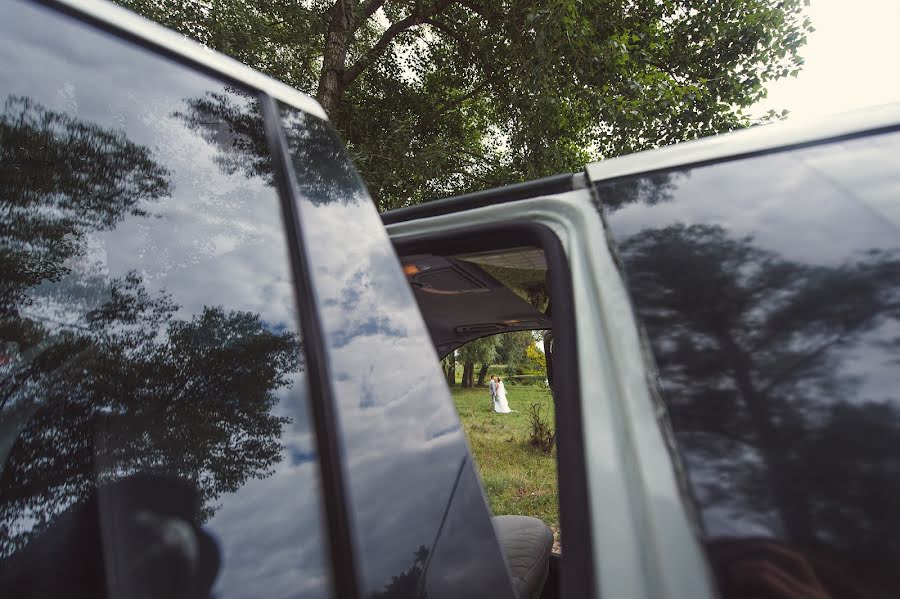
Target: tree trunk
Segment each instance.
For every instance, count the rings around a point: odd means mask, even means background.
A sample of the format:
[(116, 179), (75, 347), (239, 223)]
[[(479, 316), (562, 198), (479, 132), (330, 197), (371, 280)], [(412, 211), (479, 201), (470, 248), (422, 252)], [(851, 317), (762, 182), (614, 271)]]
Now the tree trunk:
[(477, 385), (480, 387), (484, 386), (485, 382), (485, 378), (489, 369), (489, 365), (483, 364), (479, 372)]
[(474, 362), (465, 362), (464, 364), (462, 380), (462, 386), (468, 388), (473, 388), (474, 372)]
[(354, 2), (347, 0), (336, 0), (334, 5), (327, 11), (328, 21), (322, 68), (316, 98), (330, 117), (335, 113), (344, 90), (344, 77), (347, 54), (354, 28)]
[(447, 381), (448, 386), (455, 386), (456, 382), (456, 367), (455, 356), (456, 355), (452, 354), (446, 358), (447, 362), (447, 366), (445, 374)]

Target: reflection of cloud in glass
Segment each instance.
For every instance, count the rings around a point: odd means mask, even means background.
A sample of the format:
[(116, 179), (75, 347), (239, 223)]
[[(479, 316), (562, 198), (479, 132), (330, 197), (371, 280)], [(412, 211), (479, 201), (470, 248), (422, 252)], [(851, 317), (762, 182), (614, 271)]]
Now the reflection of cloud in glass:
[(5, 216), (0, 225), (0, 312), (8, 316), (23, 299), (23, 291), (45, 280), (56, 281), (68, 271), (66, 261), (82, 254), (85, 234), (113, 227), (128, 215), (145, 216), (142, 204), (158, 200), (170, 193), (169, 172), (157, 162), (147, 148), (134, 144), (121, 133), (47, 109), (33, 99), (11, 96), (5, 100), (0, 118), (0, 143), (4, 173), (0, 204)]
[(219, 495), (237, 490), (247, 478), (265, 476), (279, 459), (281, 429), (289, 420), (268, 413), (276, 400), (271, 391), (290, 383), (285, 374), (299, 367), (297, 342), (293, 334), (271, 335), (253, 314), (208, 308), (188, 322), (172, 318), (177, 308), (167, 297), (148, 294), (137, 275), (110, 281), (110, 300), (82, 317), (81, 324), (45, 334), (38, 324), (20, 320), (19, 326), (28, 329), (40, 351), (3, 379), (4, 404), (31, 412), (27, 427), (20, 430), (3, 471), (0, 498), (0, 521), (5, 526), (26, 514), (37, 521), (36, 529), (5, 536), (4, 553), (19, 547), (68, 506), (86, 497), (98, 485), (135, 472), (166, 472), (197, 482), (203, 499), (202, 520), (208, 518)]
[[(222, 506), (208, 525), (211, 530), (228, 530), (228, 537), (222, 540), (223, 568), (214, 590), (219, 596), (245, 597), (265, 589), (267, 595), (283, 597), (306, 596), (319, 596), (327, 591), (329, 584), (324, 547), (318, 542), (304, 542), (305, 539), (316, 539), (321, 533), (319, 528), (322, 515), (317, 496), (301, 487), (302, 481), (314, 479), (317, 475), (315, 462), (306, 461), (294, 464), (265, 481), (249, 481), (240, 492)], [(271, 497), (281, 498), (276, 502), (271, 501)]]

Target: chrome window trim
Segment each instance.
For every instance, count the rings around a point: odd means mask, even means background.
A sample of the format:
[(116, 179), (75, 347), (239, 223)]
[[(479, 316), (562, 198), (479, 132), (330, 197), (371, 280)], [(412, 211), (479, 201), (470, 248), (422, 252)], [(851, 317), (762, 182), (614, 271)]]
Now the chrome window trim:
[(588, 178), (592, 182), (677, 168), (746, 157), (835, 140), (876, 133), (900, 127), (900, 103), (893, 103), (850, 111), (846, 113), (808, 119), (801, 119), (754, 127), (604, 160), (589, 164), (584, 168)]
[(44, 0), (45, 4), (94, 22), (111, 31), (119, 33), (162, 51), (195, 67), (201, 68), (252, 88), (324, 120), (328, 120), (326, 113), (315, 99), (275, 79), (261, 73), (235, 60), (119, 6), (103, 0)]

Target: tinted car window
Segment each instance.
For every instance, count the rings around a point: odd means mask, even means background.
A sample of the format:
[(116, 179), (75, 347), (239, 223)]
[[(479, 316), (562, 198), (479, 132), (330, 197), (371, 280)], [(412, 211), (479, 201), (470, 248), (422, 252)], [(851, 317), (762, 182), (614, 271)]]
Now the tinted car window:
[(638, 316), (647, 332), (658, 369), (660, 387), (701, 514), (711, 558), (726, 597), (773, 584), (773, 568), (793, 585), (793, 595), (825, 596), (895, 596), (900, 588), (900, 349), (900, 185), (896, 157), (900, 147), (900, 135), (893, 133), (755, 158), (620, 180), (598, 185), (606, 217)]
[(255, 97), (46, 9), (4, 1), (0, 15), (0, 326), (0, 586), (8, 596), (101, 596), (105, 584), (110, 596), (298, 597), (327, 595), (330, 587), (321, 522), (320, 485), (285, 232)]

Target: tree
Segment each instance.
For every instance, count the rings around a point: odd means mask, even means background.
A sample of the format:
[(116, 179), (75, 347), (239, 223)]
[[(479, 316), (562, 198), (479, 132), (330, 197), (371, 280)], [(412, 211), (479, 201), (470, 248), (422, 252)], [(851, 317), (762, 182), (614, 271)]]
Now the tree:
[[(259, 104), (250, 94), (236, 89), (227, 94), (208, 92), (202, 97), (184, 99), (185, 108), (172, 114), (218, 150), (215, 159), (221, 171), (226, 174), (241, 172), (248, 178), (258, 177), (269, 185), (274, 185), (274, 173)], [(357, 174), (335, 133), (324, 121), (292, 108), (282, 109), (281, 117), (290, 157), (295, 165), (294, 176), (299, 191), (315, 205), (330, 202), (348, 203), (358, 201), (364, 191)]]
[(852, 565), (861, 579), (890, 590), (896, 587), (900, 558), (900, 521), (893, 508), (900, 500), (896, 474), (900, 464), (900, 414), (895, 397), (861, 397), (858, 381), (844, 369), (869, 332), (894, 328), (900, 319), (900, 255), (872, 250), (840, 266), (817, 266), (794, 262), (756, 246), (752, 238), (733, 238), (721, 226), (677, 225), (636, 234), (620, 243), (620, 253), (638, 314), (647, 330), (659, 370), (661, 385), (681, 448), (700, 473), (694, 483), (704, 505), (727, 508), (735, 520), (765, 521), (774, 512), (788, 542), (811, 548), (827, 546)]
[(803, 62), (798, 53), (813, 27), (801, 14), (803, 0), (757, 1), (641, 0), (625, 3), (608, 0), (510, 0), (502, 2), (471, 0), (315, 0), (290, 2), (229, 0), (118, 0), (122, 4), (318, 98), (343, 136), (381, 210), (419, 202), (425, 199), (578, 169), (586, 162), (749, 125), (742, 110), (765, 96), (764, 84), (776, 78), (796, 74)]
[(455, 386), (456, 382), (456, 352), (455, 350), (443, 358), (442, 363), (442, 370), (444, 373), (448, 386)]
[(409, 568), (398, 575), (392, 576), (391, 582), (385, 585), (383, 590), (373, 592), (370, 596), (374, 599), (388, 599), (408, 597), (418, 597), (422, 599), (427, 599), (428, 595), (424, 585), (425, 568), (428, 562), (429, 551), (423, 544), (414, 553), (415, 559)]
[[(474, 373), (476, 364), (489, 365), (495, 360), (499, 343), (499, 336), (493, 335), (474, 340), (467, 343), (457, 350), (457, 359), (463, 364), (462, 387), (473, 388), (475, 382)], [(483, 378), (480, 378), (479, 384), (484, 385)]]
[(525, 349), (526, 369), (526, 374), (546, 376), (546, 361), (545, 354), (537, 348), (536, 344), (533, 342)]
[(507, 375), (518, 374), (526, 360), (525, 354), (528, 347), (534, 344), (534, 337), (531, 331), (520, 331), (498, 335), (499, 343), (496, 359), (498, 363), (505, 364), (507, 368)]

